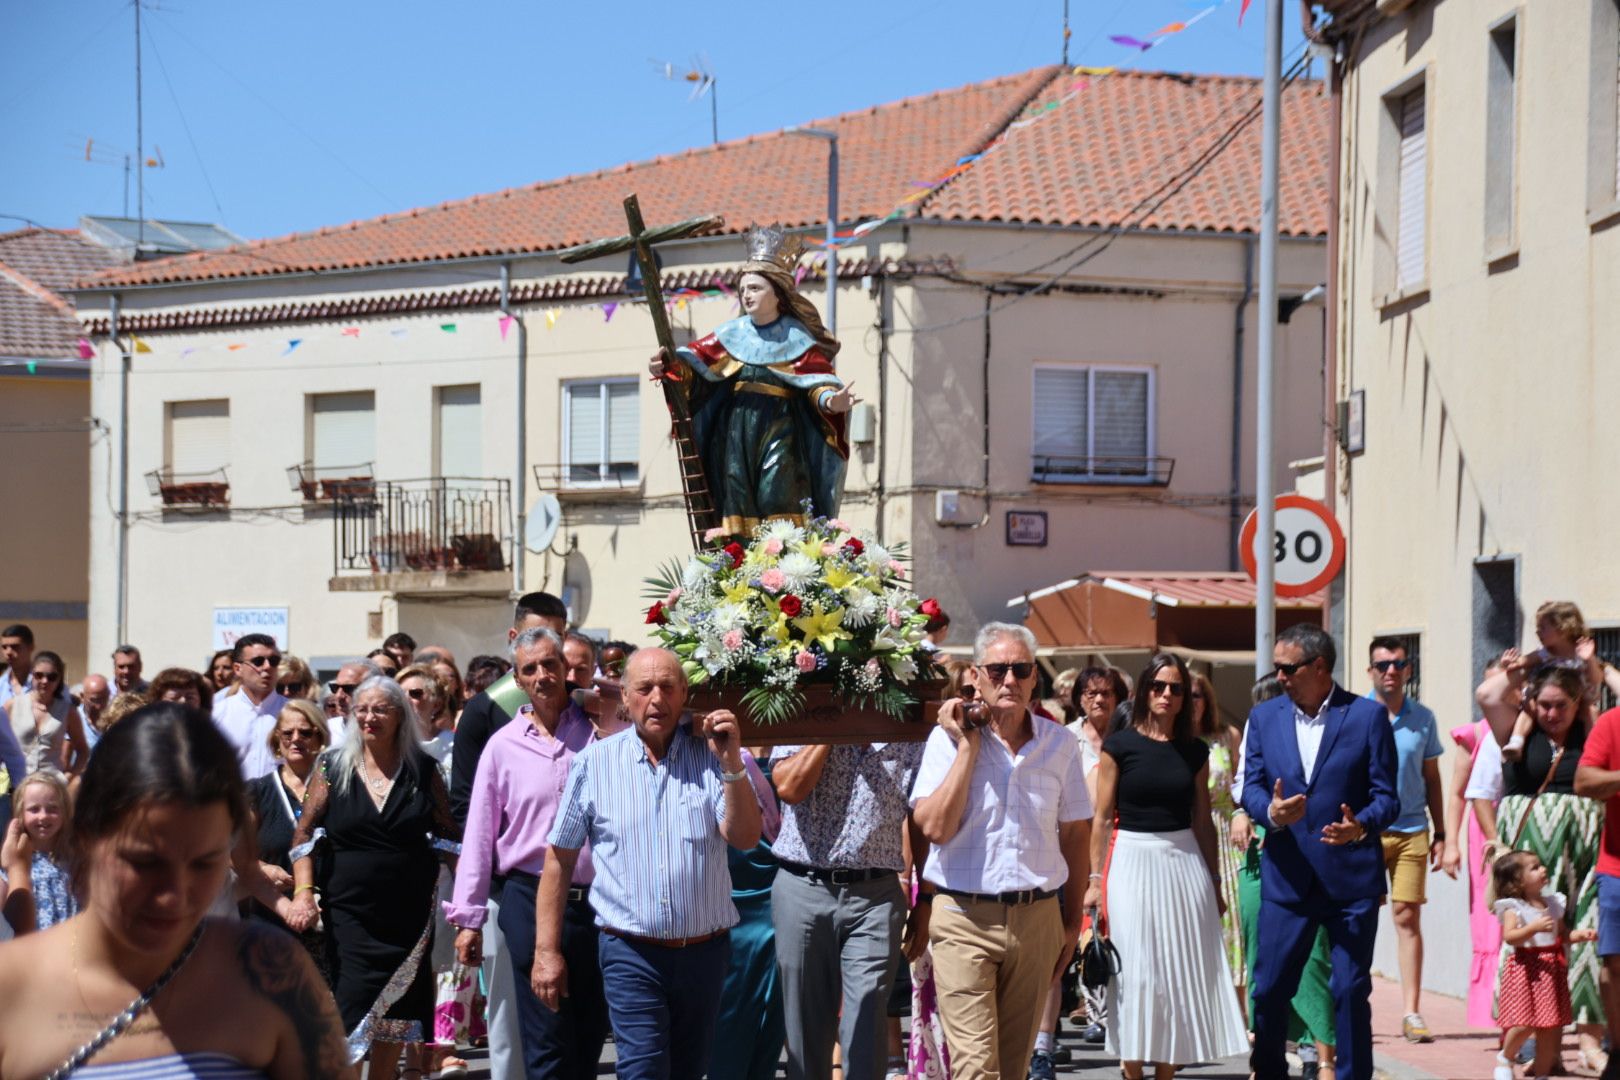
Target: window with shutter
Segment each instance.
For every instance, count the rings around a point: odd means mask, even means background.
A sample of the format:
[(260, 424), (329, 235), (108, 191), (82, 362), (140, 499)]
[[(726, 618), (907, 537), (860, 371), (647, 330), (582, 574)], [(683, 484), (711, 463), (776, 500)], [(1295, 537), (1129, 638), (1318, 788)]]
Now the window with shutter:
[(1399, 157), (1396, 289), (1403, 290), (1417, 286), (1424, 280), (1426, 272), (1426, 136), (1425, 91), (1421, 87), (1401, 98), (1399, 124)]
[(1151, 371), (1141, 368), (1035, 367), (1033, 379), (1032, 477), (1038, 482), (1099, 482), (1147, 479), (1154, 475)]
[(375, 460), (375, 396), (372, 390), (312, 395), (312, 414), (311, 462), (324, 475), (338, 475), (342, 468), (369, 464)]
[(635, 483), (639, 478), (639, 385), (635, 379), (569, 383), (564, 385), (564, 471), (568, 483), (578, 485)]
[(442, 387), (438, 389), (438, 476), (476, 478), (482, 475), (482, 442), (481, 387), (477, 385)]
[(226, 399), (212, 400), (171, 402), (168, 406), (168, 469), (175, 474), (193, 474), (208, 473), (229, 466), (229, 404)]

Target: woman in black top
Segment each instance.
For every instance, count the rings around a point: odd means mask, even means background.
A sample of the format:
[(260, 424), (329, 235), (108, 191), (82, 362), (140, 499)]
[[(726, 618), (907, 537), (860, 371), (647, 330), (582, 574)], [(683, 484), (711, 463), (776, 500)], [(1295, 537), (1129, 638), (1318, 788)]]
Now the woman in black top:
[[(1110, 985), (1106, 1025), (1108, 1051), (1119, 1056), (1126, 1080), (1141, 1080), (1145, 1061), (1154, 1061), (1157, 1080), (1171, 1080), (1178, 1066), (1246, 1053), (1247, 1038), (1221, 936), (1218, 862), (1208, 794), (1208, 745), (1194, 734), (1190, 675), (1179, 657), (1160, 653), (1151, 659), (1137, 682), (1129, 724), (1105, 739), (1097, 772), (1097, 802), (1091, 841), (1091, 865), (1103, 867), (1116, 814), (1118, 832), (1107, 874), (1109, 904), (1105, 926), (1120, 953), (1124, 970)], [(1085, 903), (1094, 907), (1103, 897), (1096, 872)]]

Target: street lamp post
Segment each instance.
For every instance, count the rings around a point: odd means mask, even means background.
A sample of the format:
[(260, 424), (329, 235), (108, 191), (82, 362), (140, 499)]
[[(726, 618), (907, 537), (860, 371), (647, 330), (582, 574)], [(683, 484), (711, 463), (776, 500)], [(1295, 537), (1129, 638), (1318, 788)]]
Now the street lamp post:
[(786, 129), (787, 134), (804, 135), (826, 140), (829, 148), (827, 189), (828, 199), (826, 234), (826, 270), (827, 288), (825, 320), (829, 333), (836, 336), (837, 325), (836, 314), (837, 262), (836, 235), (838, 216), (838, 196), (839, 162), (838, 135), (832, 131), (808, 126), (794, 126)]

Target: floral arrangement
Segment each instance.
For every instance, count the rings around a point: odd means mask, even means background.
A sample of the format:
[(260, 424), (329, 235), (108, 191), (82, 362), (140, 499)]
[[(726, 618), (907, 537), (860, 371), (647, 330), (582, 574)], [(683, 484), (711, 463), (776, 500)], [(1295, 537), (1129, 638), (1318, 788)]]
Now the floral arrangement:
[(908, 585), (903, 546), (887, 549), (840, 519), (812, 518), (803, 525), (780, 519), (758, 525), (746, 546), (721, 528), (705, 534), (706, 548), (649, 580), (647, 621), (662, 644), (677, 653), (691, 684), (744, 687), (743, 705), (762, 723), (782, 722), (803, 708), (805, 683), (832, 684), (854, 707), (873, 707), (897, 717), (918, 700), (908, 687), (919, 679), (937, 676), (930, 651), (924, 647), (926, 623), (941, 612), (936, 600), (920, 600)]

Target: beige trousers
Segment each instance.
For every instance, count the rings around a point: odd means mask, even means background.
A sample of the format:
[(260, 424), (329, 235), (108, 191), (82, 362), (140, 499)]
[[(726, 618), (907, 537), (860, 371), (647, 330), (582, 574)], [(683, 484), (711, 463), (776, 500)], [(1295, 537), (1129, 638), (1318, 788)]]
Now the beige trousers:
[(1024, 1080), (1041, 1011), (1063, 943), (1063, 927), (1056, 897), (1018, 906), (965, 899), (941, 893), (933, 898), (930, 928), (938, 1011), (948, 1047), (953, 1080)]

